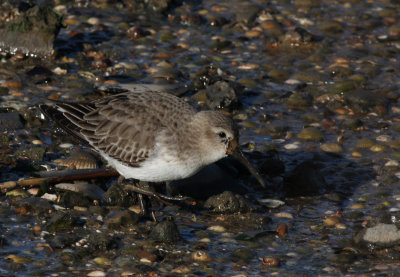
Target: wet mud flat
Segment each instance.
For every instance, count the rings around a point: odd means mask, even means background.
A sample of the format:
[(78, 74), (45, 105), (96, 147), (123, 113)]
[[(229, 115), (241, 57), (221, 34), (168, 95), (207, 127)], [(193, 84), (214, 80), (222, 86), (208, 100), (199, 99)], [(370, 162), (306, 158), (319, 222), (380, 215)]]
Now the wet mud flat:
[[(396, 276), (399, 269), (400, 154), (400, 22), (398, 1), (329, 1), (296, 0), (292, 1), (85, 1), (56, 1), (45, 7), (33, 2), (4, 1), (0, 3), (0, 105), (0, 186), (0, 276), (320, 276)], [(165, 184), (138, 185), (173, 195), (188, 195), (192, 200), (170, 205), (147, 199), (147, 205), (155, 212), (153, 217), (140, 217), (136, 194), (125, 189), (115, 176), (63, 182), (41, 182), (34, 186), (19, 186), (17, 180), (47, 176), (53, 171), (102, 170), (107, 164), (55, 125), (46, 121), (36, 104), (58, 101), (88, 101), (123, 91), (144, 88), (139, 84), (151, 84), (186, 99), (200, 109), (218, 109), (232, 116), (240, 127), (241, 148), (267, 181), (268, 187), (264, 190), (234, 159), (225, 159), (208, 167), (192, 178)], [(37, 26), (50, 25), (45, 31)]]

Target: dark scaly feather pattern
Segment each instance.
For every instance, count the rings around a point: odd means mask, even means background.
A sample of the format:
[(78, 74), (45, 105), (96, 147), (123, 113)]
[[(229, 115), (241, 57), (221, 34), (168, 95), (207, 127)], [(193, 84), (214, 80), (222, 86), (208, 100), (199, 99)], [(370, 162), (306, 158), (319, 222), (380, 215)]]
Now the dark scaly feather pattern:
[(163, 135), (175, 141), (176, 148), (180, 146), (181, 134), (178, 130), (185, 131), (184, 124), (188, 124), (196, 112), (192, 107), (183, 100), (167, 93), (147, 91), (149, 92), (131, 92), (118, 94), (88, 103), (74, 103), (56, 102), (54, 107), (43, 105), (39, 106), (43, 112), (68, 132), (89, 144), (96, 149), (117, 160), (129, 166), (137, 167), (142, 162), (149, 158), (156, 142), (157, 133), (163, 132)]

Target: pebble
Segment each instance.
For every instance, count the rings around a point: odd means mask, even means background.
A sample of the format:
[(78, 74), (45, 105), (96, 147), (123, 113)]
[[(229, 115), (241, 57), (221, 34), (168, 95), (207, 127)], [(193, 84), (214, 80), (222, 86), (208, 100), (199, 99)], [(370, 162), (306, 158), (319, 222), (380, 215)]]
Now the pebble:
[(295, 150), (299, 148), (299, 145), (296, 143), (292, 143), (288, 144), (285, 144), (284, 147), (286, 150)]
[(176, 274), (189, 274), (191, 271), (189, 267), (184, 265), (182, 265), (177, 267), (173, 269), (172, 269), (171, 273)]
[(343, 151), (343, 149), (339, 144), (330, 142), (332, 143), (325, 143), (320, 146), (321, 150), (325, 151), (326, 152), (339, 153)]
[(73, 144), (69, 143), (63, 143), (59, 145), (59, 147), (64, 149), (71, 148), (74, 146)]
[(95, 270), (97, 271), (92, 271), (87, 274), (88, 277), (105, 277), (106, 275), (107, 274), (103, 271)]
[(287, 224), (283, 223), (279, 223), (276, 229), (276, 233), (277, 232), (279, 236), (284, 237), (286, 237), (288, 229), (288, 228)]
[(285, 212), (281, 212), (274, 214), (275, 217), (282, 218), (293, 219), (293, 215), (289, 213)]
[(193, 252), (191, 255), (192, 259), (197, 262), (208, 262), (212, 260), (212, 258), (207, 252), (199, 250), (200, 251)]
[(222, 226), (218, 225), (214, 225), (207, 228), (207, 229), (211, 231), (222, 233), (226, 231), (226, 228)]
[(99, 22), (101, 22), (99, 18), (95, 17), (91, 17), (87, 20), (87, 24), (88, 23), (92, 25), (97, 25), (101, 23)]
[(53, 69), (52, 72), (57, 75), (65, 75), (69, 72), (65, 69), (63, 69), (59, 67), (57, 67)]
[(362, 204), (356, 203), (358, 204), (354, 204), (350, 206), (350, 209), (363, 209), (366, 207)]
[(324, 224), (329, 227), (331, 227), (335, 226), (335, 225), (340, 223), (340, 219), (338, 217), (334, 216), (328, 216), (330, 217), (326, 217), (325, 221), (324, 219)]
[(109, 258), (101, 257), (97, 257), (93, 259), (93, 262), (100, 265), (110, 265), (112, 264), (111, 260), (107, 259)]
[(356, 147), (359, 148), (368, 148), (372, 147), (375, 143), (372, 139), (367, 138), (363, 138), (359, 140), (356, 143)]
[(387, 167), (395, 167), (399, 166), (399, 162), (395, 160), (390, 160), (386, 162), (385, 165)]
[(321, 131), (314, 127), (308, 127), (301, 130), (301, 131), (297, 136), (298, 138), (306, 140), (320, 140), (324, 139), (324, 136)]
[(69, 157), (63, 160), (57, 160), (55, 161), (58, 165), (66, 167), (68, 169), (94, 169), (98, 168), (98, 164), (97, 161), (92, 154), (88, 153), (87, 151), (79, 150), (74, 150)]
[(378, 145), (374, 145), (370, 147), (370, 150), (373, 152), (382, 152), (387, 150), (388, 148), (389, 147), (385, 145), (381, 145), (377, 144)]
[(276, 267), (280, 265), (280, 259), (275, 257), (264, 257), (263, 256), (262, 261), (263, 266), (268, 267)]
[(262, 204), (268, 207), (269, 208), (277, 208), (281, 206), (285, 205), (285, 202), (280, 200), (274, 199), (259, 199), (258, 201)]
[(54, 202), (56, 202), (58, 198), (59, 197), (55, 194), (46, 193), (42, 195), (41, 198)]

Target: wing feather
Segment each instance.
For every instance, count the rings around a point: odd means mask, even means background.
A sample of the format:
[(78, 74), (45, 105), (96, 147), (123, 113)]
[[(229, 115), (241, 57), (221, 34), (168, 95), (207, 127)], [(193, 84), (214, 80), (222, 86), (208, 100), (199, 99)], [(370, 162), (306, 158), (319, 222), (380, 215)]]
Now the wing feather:
[(125, 164), (136, 167), (151, 156), (154, 148), (157, 133), (167, 131), (173, 137), (179, 127), (178, 121), (182, 124), (190, 121), (190, 117), (195, 114), (195, 110), (184, 101), (170, 94), (157, 92), (128, 92), (100, 99), (90, 103), (66, 103), (56, 102), (54, 107), (42, 105), (41, 109), (48, 116), (57, 122), (70, 133), (84, 141), (99, 151)]

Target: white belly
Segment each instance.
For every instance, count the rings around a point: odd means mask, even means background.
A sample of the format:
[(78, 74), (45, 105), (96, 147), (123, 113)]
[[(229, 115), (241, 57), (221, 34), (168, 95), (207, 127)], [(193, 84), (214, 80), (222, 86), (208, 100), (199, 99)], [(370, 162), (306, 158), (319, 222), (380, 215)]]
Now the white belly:
[(179, 161), (170, 157), (166, 156), (162, 156), (158, 158), (149, 159), (144, 162), (140, 164), (140, 167), (130, 167), (123, 164), (117, 160), (108, 156), (104, 154), (102, 156), (107, 160), (110, 166), (114, 168), (123, 176), (128, 179), (130, 178), (137, 179), (143, 181), (155, 182), (170, 181), (174, 180), (183, 179), (191, 176), (198, 172), (203, 166), (200, 162), (194, 160), (188, 161)]

